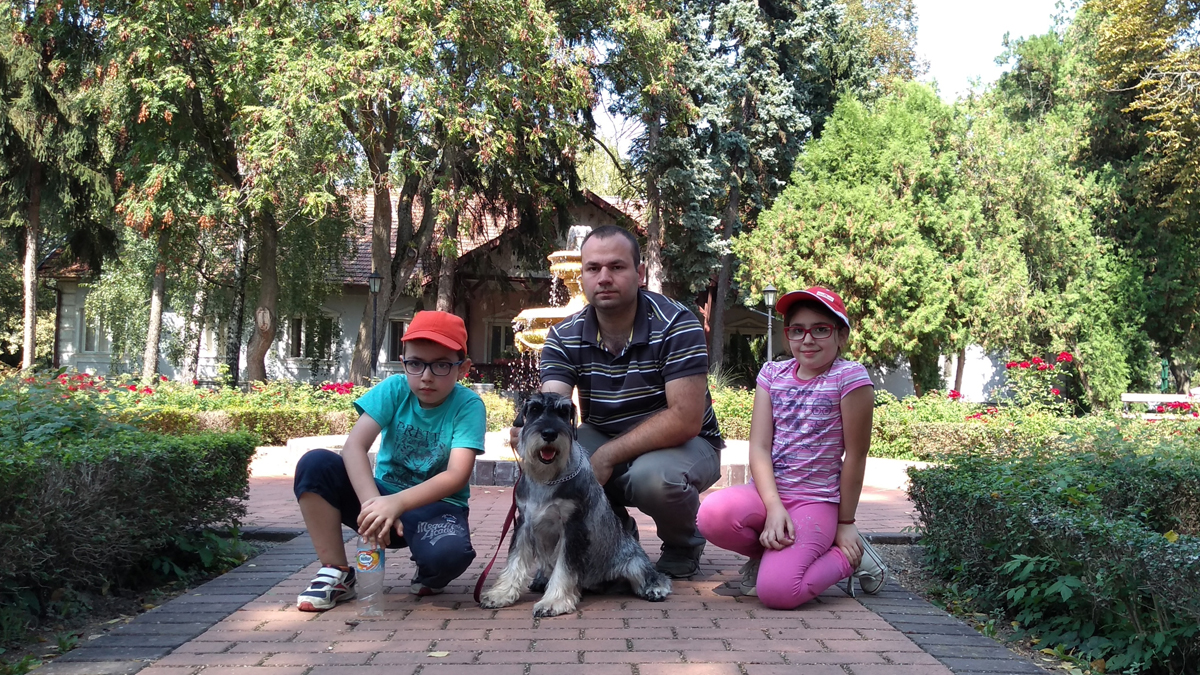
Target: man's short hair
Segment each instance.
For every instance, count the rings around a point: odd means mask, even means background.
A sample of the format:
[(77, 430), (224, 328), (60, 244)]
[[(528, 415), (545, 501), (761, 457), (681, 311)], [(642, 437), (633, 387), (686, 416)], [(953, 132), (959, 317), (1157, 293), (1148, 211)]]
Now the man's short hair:
[(584, 245), (592, 238), (608, 239), (614, 237), (620, 237), (625, 239), (630, 245), (632, 253), (633, 267), (637, 267), (641, 264), (640, 246), (634, 235), (627, 230), (621, 227), (613, 225), (605, 225), (591, 230), (584, 238), (580, 246), (581, 252)]

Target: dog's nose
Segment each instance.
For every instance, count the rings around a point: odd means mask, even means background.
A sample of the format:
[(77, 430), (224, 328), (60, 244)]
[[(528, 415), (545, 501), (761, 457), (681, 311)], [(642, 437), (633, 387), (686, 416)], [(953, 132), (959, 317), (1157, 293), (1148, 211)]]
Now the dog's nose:
[(554, 442), (559, 434), (559, 432), (555, 430), (544, 430), (541, 432), (541, 436), (544, 442), (549, 443)]

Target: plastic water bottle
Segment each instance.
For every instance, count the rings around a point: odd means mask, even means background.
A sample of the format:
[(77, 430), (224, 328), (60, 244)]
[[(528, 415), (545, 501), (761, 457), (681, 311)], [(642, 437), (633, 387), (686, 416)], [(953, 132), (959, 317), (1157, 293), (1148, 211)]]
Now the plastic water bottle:
[(358, 615), (366, 617), (375, 617), (382, 616), (385, 553), (383, 547), (360, 536), (358, 540), (356, 558), (356, 582)]

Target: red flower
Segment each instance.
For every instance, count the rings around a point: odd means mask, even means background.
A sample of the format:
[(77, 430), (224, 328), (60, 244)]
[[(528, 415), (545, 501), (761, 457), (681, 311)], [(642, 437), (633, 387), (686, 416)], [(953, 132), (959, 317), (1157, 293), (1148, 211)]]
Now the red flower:
[(1036, 369), (1039, 371), (1043, 371), (1047, 370), (1052, 367), (1045, 363), (1038, 363)]
[(128, 385), (128, 390), (132, 392), (137, 392), (138, 388), (136, 385)]
[(153, 394), (153, 390), (148, 386), (142, 388), (141, 393), (144, 394), (148, 395)]
[(1061, 392), (1060, 391), (1060, 390), (1056, 388), (1052, 388), (1051, 391), (1052, 395), (1057, 396), (1059, 396)]
[(1056, 358), (1056, 362), (1065, 362), (1069, 363), (1073, 361), (1073, 356), (1069, 352), (1063, 351), (1058, 354)]
[(168, 377), (164, 375), (161, 375), (160, 377), (160, 381), (164, 382), (168, 381)]
[(948, 398), (952, 400), (959, 400), (962, 396), (961, 392), (955, 390), (951, 390), (948, 394)]
[(1011, 361), (1006, 363), (1006, 369), (1010, 369), (1014, 368), (1018, 366), (1018, 363), (1014, 361)]
[(990, 407), (985, 410), (989, 414), (994, 414), (998, 413), (998, 408), (996, 407)]
[(1044, 363), (1042, 359), (1039, 357), (1034, 357), (1031, 361), (1031, 363), (1036, 364), (1040, 364)]
[(194, 386), (198, 386), (199, 384), (199, 380), (197, 379), (193, 379), (192, 381), (192, 385)]
[(1027, 361), (1023, 361), (1018, 364), (1019, 368), (1025, 369), (1029, 368), (1031, 364)]
[(1156, 408), (1156, 412), (1161, 413), (1165, 412), (1165, 407), (1162, 405), (1158, 405)]

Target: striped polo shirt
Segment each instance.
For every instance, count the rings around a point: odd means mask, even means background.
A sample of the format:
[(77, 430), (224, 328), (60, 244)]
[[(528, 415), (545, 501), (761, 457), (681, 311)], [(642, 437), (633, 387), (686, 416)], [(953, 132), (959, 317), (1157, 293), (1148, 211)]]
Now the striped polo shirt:
[[(542, 381), (559, 381), (578, 388), (582, 420), (611, 436), (622, 433), (667, 407), (666, 383), (675, 379), (697, 375), (707, 376), (709, 362), (704, 331), (696, 317), (683, 305), (660, 294), (639, 289), (638, 308), (631, 339), (622, 354), (614, 355), (599, 346), (599, 328), (594, 308), (590, 305), (550, 329), (541, 353), (540, 372)], [(717, 448), (724, 447), (709, 394), (706, 388), (706, 410), (700, 435)]]

